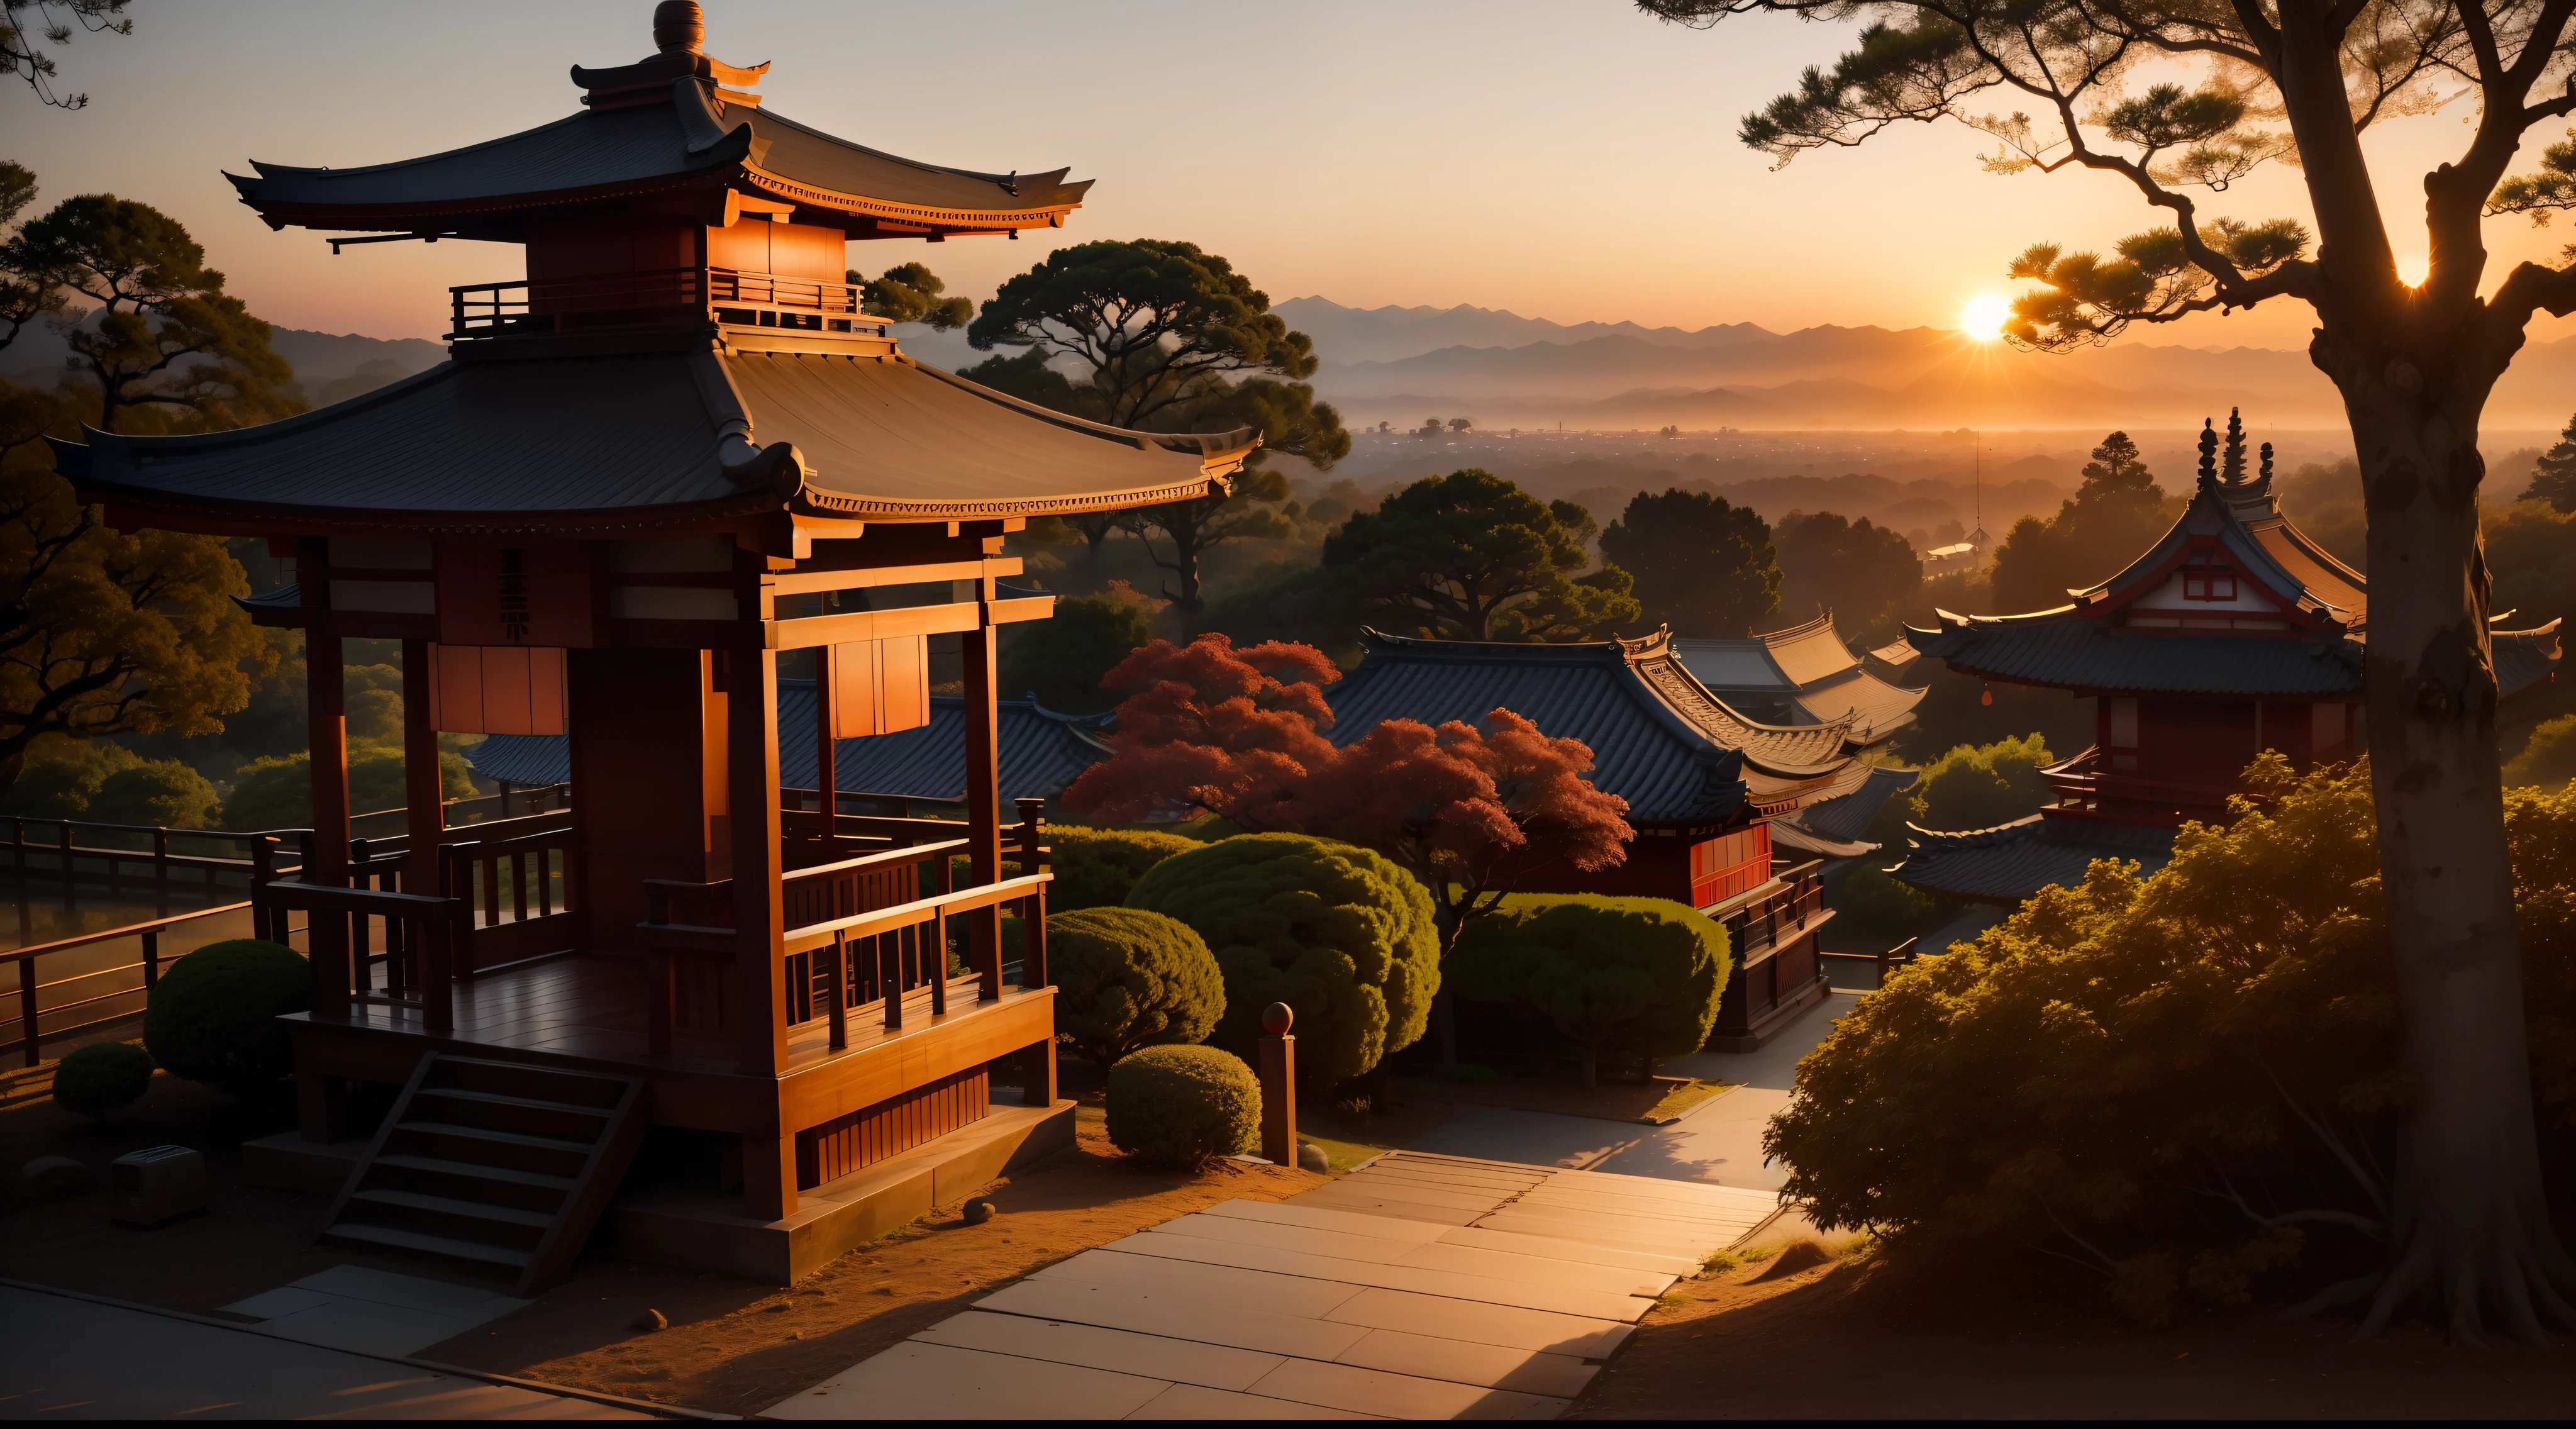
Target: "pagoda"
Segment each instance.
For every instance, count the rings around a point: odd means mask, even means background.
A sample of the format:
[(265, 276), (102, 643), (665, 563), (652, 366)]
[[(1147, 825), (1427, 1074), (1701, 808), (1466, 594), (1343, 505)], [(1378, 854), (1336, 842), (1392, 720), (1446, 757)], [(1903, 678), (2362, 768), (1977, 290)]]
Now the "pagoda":
[[(2368, 618), (2366, 581), (2293, 525), (2272, 489), (2272, 447), (2264, 443), (2257, 473), (2220, 469), (2217, 432), (2205, 422), (2196, 489), (2187, 510), (2161, 540), (2106, 582), (2069, 591), (2070, 603), (2049, 610), (2005, 616), (1938, 613), (1938, 627), (1907, 631), (1913, 649), (1978, 679), (2061, 689), (2098, 700), (2094, 746), (2045, 771), (2051, 801), (2040, 813), (1995, 828), (1961, 833), (1912, 829), (1910, 856), (1890, 872), (1923, 890), (2013, 907), (2046, 886), (2078, 884), (2095, 859), (2131, 860), (2151, 874), (2170, 861), (2175, 831), (2187, 820), (2218, 820), (2256, 754), (2278, 750), (2299, 770), (2359, 756), (2367, 747), (2362, 705)], [(2560, 653), (2555, 619), (2543, 626), (2490, 632), (2499, 698), (2511, 698), (2551, 678)]]
[(1668, 629), (1643, 638), (1566, 644), (1445, 641), (1368, 632), (1361, 665), (1326, 691), (1336, 721), (1326, 733), (1336, 745), (1354, 743), (1386, 719), (1477, 724), (1498, 707), (1522, 715), (1549, 737), (1578, 739), (1595, 754), (1588, 782), (1625, 800), (1634, 837), (1623, 863), (1591, 874), (1564, 866), (1521, 890), (1654, 897), (1686, 902), (1727, 926), (1735, 962), (1709, 1047), (1751, 1052), (1826, 994), (1819, 936), (1833, 912), (1823, 906), (1821, 878), (1827, 862), (1868, 852), (1875, 846), (1854, 841), (1890, 795), (1912, 784), (1916, 771), (1874, 765), (1860, 757), (1870, 741), (1849, 715), (1803, 725), (1766, 723), (1740, 713), (1693, 676)]
[[(1115, 510), (1223, 493), (1254, 438), (1135, 433), (1059, 415), (911, 360), (843, 278), (848, 241), (1009, 234), (1061, 225), (1087, 189), (1058, 171), (983, 173), (905, 160), (794, 123), (760, 101), (763, 73), (709, 58), (696, 4), (659, 4), (645, 60), (572, 73), (583, 107), (544, 127), (419, 158), (351, 169), (260, 165), (233, 183), (272, 228), (520, 244), (526, 273), (451, 290), (450, 362), (341, 404), (246, 431), (56, 443), (57, 468), (116, 526), (265, 538), (297, 581), (250, 603), (259, 622), (304, 632), (310, 681), (313, 840), (299, 875), (256, 889), (259, 925), (308, 949), (315, 1005), (292, 1018), (299, 1128), (247, 1159), (339, 1192), (326, 1235), (500, 1270), (527, 1291), (561, 1274), (596, 1224), (626, 1253), (786, 1280), (927, 1209), (927, 1199), (1071, 1140), (1071, 1104), (1056, 1099), (1037, 816), (1006, 830), (997, 787), (996, 630), (1051, 614), (1052, 598), (996, 589), (1021, 569), (1000, 547), (1030, 517)], [(806, 778), (832, 789), (841, 741), (951, 730), (934, 782), (963, 802), (963, 825), (799, 809), (782, 797), (780, 662), (813, 678)], [(342, 706), (343, 641), (358, 636), (401, 641), (409, 826), (403, 838), (351, 844)], [(570, 808), (497, 823), (441, 827), (439, 732), (562, 737)], [(934, 713), (926, 649), (944, 635), (962, 652), (962, 697)], [(642, 1199), (619, 1183), (649, 1133), (674, 1177)], [(354, 1120), (367, 1082), (401, 1089), (371, 1137)], [(1012, 976), (998, 934), (1006, 906), (1033, 932)], [(1019, 1083), (1025, 1107), (995, 1102), (991, 1070)], [(1002, 879), (1005, 836), (1028, 874)]]

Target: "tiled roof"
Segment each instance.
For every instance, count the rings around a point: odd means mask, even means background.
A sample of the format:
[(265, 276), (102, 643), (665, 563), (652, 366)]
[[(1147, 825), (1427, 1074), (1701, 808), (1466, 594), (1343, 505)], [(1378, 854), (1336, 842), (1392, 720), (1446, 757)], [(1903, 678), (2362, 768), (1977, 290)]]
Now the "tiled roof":
[(1407, 719), (1433, 725), (1453, 719), (1475, 724), (1497, 707), (1521, 714), (1549, 736), (1575, 738), (1593, 750), (1591, 783), (1628, 801), (1632, 823), (1714, 823), (1733, 817), (1745, 803), (1744, 753), (1720, 743), (1665, 702), (1637, 675), (1622, 644), (1538, 645), (1417, 640), (1368, 632), (1364, 634), (1368, 652), (1360, 667), (1326, 691), (1337, 720), (1329, 735), (1337, 744), (1353, 743), (1385, 719)]
[(838, 194), (924, 209), (1003, 215), (1078, 205), (1091, 181), (1065, 182), (1065, 170), (1005, 176), (921, 163), (866, 148), (793, 122), (769, 108), (724, 104), (704, 78), (674, 78), (669, 102), (586, 109), (536, 128), (448, 151), (388, 163), (340, 168), (302, 167), (253, 161), (254, 176), (227, 175), (245, 203), (265, 214), (284, 213), (303, 221), (336, 211), (355, 220), (419, 210), (461, 210), (469, 221), (551, 196), (724, 173), (747, 164), (767, 174)]
[(1672, 655), (1698, 682), (1739, 712), (1788, 726), (1848, 722), (1848, 737), (1861, 746), (1882, 741), (1910, 722), (1925, 692), (1890, 685), (1867, 673), (1843, 643), (1828, 612), (1805, 624), (1744, 639), (1673, 638)]
[(671, 351), (452, 361), (354, 399), (283, 421), (214, 434), (133, 437), (87, 430), (87, 444), (54, 440), (57, 465), (90, 499), (132, 498), (220, 511), (437, 530), (443, 517), (481, 525), (553, 515), (795, 508), (831, 515), (900, 520), (1006, 508), (1015, 514), (1114, 508), (1206, 490), (1210, 478), (1235, 469), (1249, 435), (1149, 437), (1064, 417), (903, 358), (719, 352), (703, 337), (692, 352), (675, 337)]
[(1797, 816), (1797, 822), (1819, 835), (1836, 840), (1856, 840), (1866, 830), (1889, 798), (1914, 786), (1920, 776), (1920, 770), (1871, 765), (1864, 784), (1850, 793), (1806, 807)]
[[(2268, 474), (2240, 482), (2220, 482), (2206, 473), (2188, 508), (2163, 537), (2122, 571), (2053, 610), (2000, 616), (1939, 613), (1938, 628), (1906, 632), (1912, 649), (1968, 674), (2029, 685), (2146, 693), (2328, 698), (2358, 695), (2367, 636), (2367, 581), (2308, 538), (2282, 514)], [(2184, 559), (2215, 550), (2226, 564), (2278, 598), (2290, 615), (2265, 606), (2231, 633), (2186, 634), (2171, 609), (2153, 611), (2154, 627), (2135, 623), (2149, 613), (2132, 603), (2171, 580)], [(2556, 620), (2535, 629), (2491, 632), (2501, 697), (2511, 698), (2548, 677), (2559, 658)]]
[(2055, 818), (2040, 814), (1987, 830), (1941, 833), (1909, 826), (1911, 853), (1889, 872), (1917, 888), (1980, 902), (2015, 905), (2050, 885), (2071, 886), (2080, 883), (2093, 860), (2112, 859), (2138, 862), (2142, 876), (2160, 871), (2171, 859), (2175, 831), (2079, 818)]
[[(954, 803), (964, 798), (964, 701), (954, 697), (932, 697), (930, 723), (916, 730), (835, 743), (836, 783), (841, 792)], [(1000, 798), (1053, 797), (1108, 752), (1097, 736), (1110, 717), (1064, 715), (1044, 708), (1032, 700), (998, 701)], [(467, 751), (466, 758), (478, 775), (521, 785), (549, 785), (569, 779), (568, 745), (564, 736), (491, 736)], [(780, 768), (782, 787), (812, 789), (816, 774), (815, 701), (811, 680), (781, 680), (779, 706)]]

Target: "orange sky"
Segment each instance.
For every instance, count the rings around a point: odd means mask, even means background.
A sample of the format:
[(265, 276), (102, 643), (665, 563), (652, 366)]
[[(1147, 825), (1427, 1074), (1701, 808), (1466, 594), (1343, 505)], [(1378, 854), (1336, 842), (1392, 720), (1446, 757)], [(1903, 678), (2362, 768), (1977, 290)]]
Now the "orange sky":
[[(1229, 256), (1276, 299), (1316, 293), (1350, 305), (1470, 303), (1571, 322), (1948, 325), (1971, 297), (2004, 291), (2002, 264), (2033, 239), (2101, 247), (2150, 221), (2119, 180), (2091, 174), (1992, 176), (1977, 168), (1978, 136), (1953, 125), (1901, 126), (1858, 150), (1809, 155), (1781, 172), (1733, 141), (1735, 120), (1846, 43), (1849, 28), (1756, 17), (1703, 33), (1659, 26), (1619, 0), (1297, 5), (981, 3), (887, 4), (709, 0), (709, 52), (736, 63), (777, 62), (763, 91), (781, 112), (876, 148), (969, 168), (1038, 171), (1064, 164), (1100, 183), (1060, 238), (1182, 237)], [(444, 286), (519, 275), (516, 252), (466, 243), (373, 246), (334, 259), (311, 233), (271, 233), (235, 201), (217, 171), (252, 157), (299, 164), (363, 165), (455, 147), (561, 117), (576, 106), (567, 65), (625, 63), (648, 52), (649, 0), (452, 0), (439, 4), (178, 4), (142, 0), (133, 38), (82, 37), (61, 53), (68, 84), (93, 96), (84, 113), (39, 112), (26, 95), (10, 100), (7, 154), (37, 169), (49, 200), (100, 188), (157, 204), (188, 223), (257, 312), (285, 326), (429, 337), (444, 329)], [(873, 269), (920, 257), (973, 297), (1037, 259), (1040, 243), (862, 244), (853, 261)], [(2411, 216), (2422, 170), (2466, 141), (2464, 107), (2394, 125), (2376, 139), (2384, 203)], [(2145, 341), (2297, 347), (2311, 323), (2303, 308), (2285, 305), (2150, 331)], [(2296, 173), (2266, 171), (2214, 201), (2210, 212), (2250, 218), (2305, 215)], [(2489, 226), (2497, 263), (2551, 255), (2572, 235), (2514, 220)], [(2421, 249), (2419, 222), (2399, 231), (2400, 252)], [(2576, 330), (2544, 319), (2535, 336)]]

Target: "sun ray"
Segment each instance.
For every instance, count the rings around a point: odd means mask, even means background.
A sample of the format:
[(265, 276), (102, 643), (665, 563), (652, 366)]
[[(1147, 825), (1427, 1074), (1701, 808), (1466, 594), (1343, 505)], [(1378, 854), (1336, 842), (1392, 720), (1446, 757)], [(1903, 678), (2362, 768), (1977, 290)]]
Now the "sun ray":
[(2011, 316), (2010, 304), (2005, 298), (1991, 294), (1983, 294), (1969, 300), (1962, 308), (1959, 317), (1959, 330), (1968, 337), (1979, 342), (1993, 341), (2001, 336), (2003, 325)]

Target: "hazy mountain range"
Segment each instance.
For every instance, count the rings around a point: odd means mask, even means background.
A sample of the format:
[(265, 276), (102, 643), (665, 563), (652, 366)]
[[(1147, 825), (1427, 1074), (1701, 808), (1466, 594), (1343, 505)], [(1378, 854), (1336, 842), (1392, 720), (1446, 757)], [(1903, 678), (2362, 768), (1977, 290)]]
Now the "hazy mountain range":
[[(1476, 307), (1352, 309), (1319, 297), (1300, 297), (1274, 306), (1293, 327), (1312, 336), (1322, 364), (1313, 381), (1352, 420), (1418, 425), (1425, 417), (1466, 415), (1487, 426), (1746, 428), (2181, 425), (2239, 404), (2267, 424), (2340, 426), (2343, 416), (2338, 395), (2299, 350), (2194, 348), (2131, 340), (2060, 356), (2019, 353), (1941, 329), (1819, 326), (1780, 334), (1748, 323), (1689, 330), (1597, 323), (1567, 325)], [(2557, 428), (2576, 405), (2576, 338), (2527, 346), (2498, 388), (2488, 418), (2496, 426)]]

